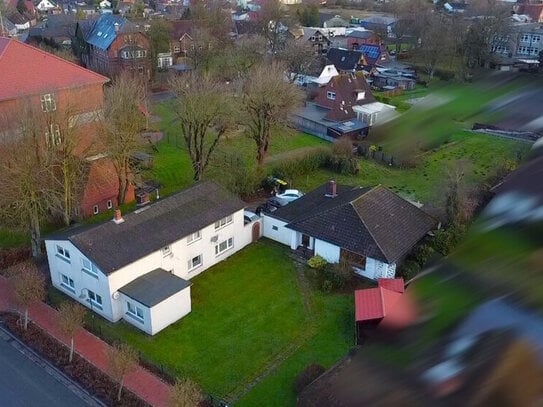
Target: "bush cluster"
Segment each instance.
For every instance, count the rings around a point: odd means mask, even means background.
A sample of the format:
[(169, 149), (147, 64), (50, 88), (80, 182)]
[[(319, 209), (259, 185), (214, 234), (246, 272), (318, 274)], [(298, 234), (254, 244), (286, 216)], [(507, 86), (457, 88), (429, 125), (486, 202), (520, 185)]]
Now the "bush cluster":
[(307, 263), (309, 267), (313, 268), (314, 269), (321, 269), (328, 265), (328, 262), (322, 257), (318, 255), (317, 255), (310, 258)]
[(440, 253), (445, 256), (449, 254), (460, 241), (465, 232), (465, 227), (461, 225), (454, 224), (446, 229), (442, 229), (436, 232), (435, 237), (433, 241), (433, 247), (436, 252)]

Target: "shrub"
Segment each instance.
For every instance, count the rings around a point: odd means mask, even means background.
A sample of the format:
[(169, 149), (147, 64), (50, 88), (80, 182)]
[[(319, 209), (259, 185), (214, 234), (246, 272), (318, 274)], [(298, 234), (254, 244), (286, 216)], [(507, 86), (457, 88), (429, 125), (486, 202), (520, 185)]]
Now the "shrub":
[(346, 282), (348, 282), (353, 276), (353, 269), (352, 264), (348, 261), (341, 259), (339, 263), (335, 264), (334, 263), (333, 270), (337, 275), (340, 281), (339, 281), (341, 286), (344, 286)]
[(331, 155), (327, 163), (326, 167), (331, 170), (344, 175), (355, 175), (359, 173), (360, 169), (360, 165), (358, 159), (352, 155), (348, 157), (347, 156)]
[(417, 263), (418, 263), (420, 267), (424, 267), (424, 266), (435, 251), (433, 247), (428, 245), (422, 245), (418, 247), (414, 250), (413, 256), (413, 260)]
[(294, 385), (296, 394), (300, 394), (303, 390), (307, 386), (325, 372), (325, 368), (318, 364), (310, 364), (301, 372), (297, 376)]
[(433, 248), (438, 252), (446, 256), (453, 250), (460, 241), (462, 237), (465, 232), (465, 227), (458, 225), (453, 225), (448, 228), (440, 230), (435, 233), (435, 237), (433, 243)]
[(300, 157), (294, 157), (286, 160), (282, 160), (280, 164), (273, 168), (272, 173), (275, 177), (287, 180), (291, 180), (301, 176), (307, 175), (324, 166), (328, 160), (331, 154), (329, 149), (325, 147), (316, 149)]
[(321, 288), (323, 292), (328, 293), (332, 291), (334, 287), (334, 283), (332, 281), (325, 279), (327, 280), (322, 281)]
[(307, 263), (309, 267), (313, 268), (314, 269), (321, 269), (325, 267), (328, 263), (324, 258), (318, 255), (316, 255), (309, 259)]
[(352, 140), (348, 137), (343, 137), (336, 139), (334, 143), (333, 142), (332, 151), (333, 155), (340, 156), (350, 157), (353, 156), (353, 145)]
[(421, 266), (415, 261), (411, 260), (406, 260), (398, 269), (397, 274), (398, 276), (403, 278), (405, 282), (409, 281), (410, 280), (416, 276), (421, 270)]

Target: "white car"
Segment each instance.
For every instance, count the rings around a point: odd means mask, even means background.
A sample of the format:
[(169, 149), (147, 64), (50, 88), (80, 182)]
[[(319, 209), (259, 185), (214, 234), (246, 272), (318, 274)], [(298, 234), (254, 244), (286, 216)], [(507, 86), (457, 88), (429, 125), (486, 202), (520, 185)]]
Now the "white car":
[(282, 200), (289, 202), (289, 203), (303, 196), (304, 195), (301, 191), (294, 189), (287, 189), (281, 194), (277, 194), (276, 197)]

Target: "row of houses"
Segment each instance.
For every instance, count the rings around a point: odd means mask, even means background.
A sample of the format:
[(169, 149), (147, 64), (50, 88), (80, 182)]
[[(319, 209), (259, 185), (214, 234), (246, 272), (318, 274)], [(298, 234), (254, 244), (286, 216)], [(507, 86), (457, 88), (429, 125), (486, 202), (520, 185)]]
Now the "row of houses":
[(332, 264), (346, 258), (353, 264), (357, 273), (369, 279), (393, 278), (398, 264), (426, 234), (438, 226), (437, 221), (417, 207), (384, 187), (362, 188), (336, 184), (331, 181), (283, 207), (271, 212), (266, 211), (258, 218), (243, 216), (246, 204), (215, 183), (203, 182), (123, 216), (117, 211), (113, 220), (97, 225), (76, 227), (50, 235), (45, 241), (52, 282), (55, 287), (114, 323), (122, 319), (149, 334), (153, 335), (191, 312), (191, 279), (263, 236), (283, 244), (308, 256), (319, 255)]

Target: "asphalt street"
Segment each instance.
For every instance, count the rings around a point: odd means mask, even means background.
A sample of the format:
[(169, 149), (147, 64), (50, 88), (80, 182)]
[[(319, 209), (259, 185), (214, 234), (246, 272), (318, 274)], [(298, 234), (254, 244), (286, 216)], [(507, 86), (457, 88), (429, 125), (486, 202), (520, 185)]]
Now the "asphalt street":
[(0, 337), (0, 407), (68, 407), (89, 406), (83, 400), (54, 378), (47, 373), (44, 369), (37, 365)]

